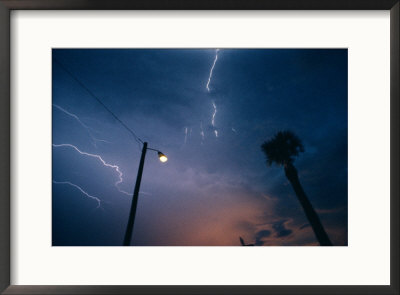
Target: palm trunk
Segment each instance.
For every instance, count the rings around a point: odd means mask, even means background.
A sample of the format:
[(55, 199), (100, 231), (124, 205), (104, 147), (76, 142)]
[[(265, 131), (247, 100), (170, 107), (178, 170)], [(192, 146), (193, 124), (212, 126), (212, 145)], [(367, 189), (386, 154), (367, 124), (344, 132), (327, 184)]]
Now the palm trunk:
[(328, 236), (323, 227), (317, 214), (313, 208), (304, 191), (300, 183), (297, 172), (296, 168), (290, 163), (285, 165), (285, 173), (293, 188), (302, 206), (308, 220), (321, 246), (333, 246)]

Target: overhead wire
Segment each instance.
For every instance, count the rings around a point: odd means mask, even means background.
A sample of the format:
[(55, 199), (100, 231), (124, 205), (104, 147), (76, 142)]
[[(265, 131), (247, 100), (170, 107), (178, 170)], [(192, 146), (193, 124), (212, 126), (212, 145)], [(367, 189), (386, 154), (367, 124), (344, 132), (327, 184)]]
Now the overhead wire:
[(139, 144), (143, 144), (144, 142), (138, 137), (134, 131), (125, 124), (122, 120), (117, 117), (115, 113), (108, 108), (88, 87), (82, 82), (70, 71), (60, 62), (56, 59), (54, 57), (54, 61), (67, 73), (88, 93), (108, 112), (113, 116), (113, 118), (117, 120), (134, 138)]

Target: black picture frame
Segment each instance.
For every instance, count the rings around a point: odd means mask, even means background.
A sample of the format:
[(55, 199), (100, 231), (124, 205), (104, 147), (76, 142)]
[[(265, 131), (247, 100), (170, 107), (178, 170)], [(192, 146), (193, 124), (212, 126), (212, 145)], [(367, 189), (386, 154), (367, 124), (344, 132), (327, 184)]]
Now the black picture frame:
[[(399, 65), (399, 18), (400, 4), (399, 0), (194, 0), (190, 1), (178, 0), (140, 0), (134, 1), (112, 0), (0, 0), (0, 143), (0, 171), (1, 175), (0, 186), (0, 291), (4, 294), (399, 294), (399, 159), (399, 74), (400, 70)], [(310, 285), (298, 286), (275, 285), (257, 286), (117, 286), (61, 286), (32, 286), (10, 285), (10, 154), (10, 11), (15, 10), (42, 10), (73, 10), (77, 9), (88, 10), (117, 10), (122, 9), (145, 10), (250, 10), (390, 10), (390, 103), (391, 107), (390, 156), (391, 161), (390, 174), (390, 200), (391, 204), (390, 211), (391, 215), (390, 244), (390, 286), (359, 286), (355, 285), (349, 286)]]

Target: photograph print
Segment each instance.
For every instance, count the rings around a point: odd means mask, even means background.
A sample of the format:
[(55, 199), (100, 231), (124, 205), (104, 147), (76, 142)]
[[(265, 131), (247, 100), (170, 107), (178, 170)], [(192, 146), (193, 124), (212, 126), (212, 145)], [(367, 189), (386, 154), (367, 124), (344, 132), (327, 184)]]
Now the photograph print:
[(348, 246), (348, 49), (246, 49), (224, 48), (156, 49), (52, 49), (52, 246)]

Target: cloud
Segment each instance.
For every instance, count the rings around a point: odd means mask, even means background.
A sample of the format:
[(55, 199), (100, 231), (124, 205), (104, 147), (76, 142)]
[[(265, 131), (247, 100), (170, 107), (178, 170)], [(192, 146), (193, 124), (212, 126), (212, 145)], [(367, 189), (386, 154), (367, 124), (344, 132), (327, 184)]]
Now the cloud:
[(287, 222), (287, 220), (281, 220), (283, 221), (275, 222), (272, 226), (272, 228), (275, 230), (277, 238), (278, 237), (285, 237), (290, 235), (293, 231), (285, 227), (285, 222)]
[(256, 246), (260, 246), (264, 245), (264, 241), (260, 240), (265, 237), (269, 237), (271, 235), (271, 231), (267, 230), (263, 230), (259, 231), (256, 235), (256, 240), (255, 244)]

